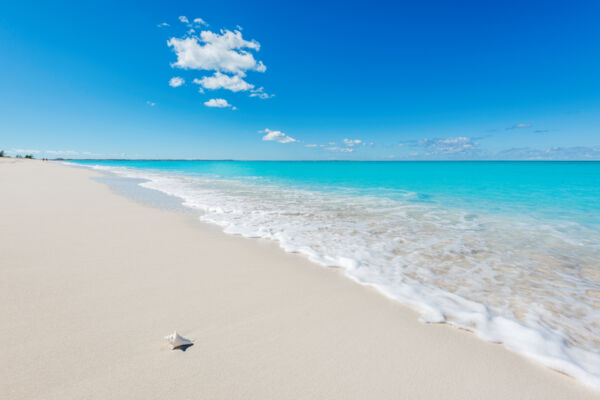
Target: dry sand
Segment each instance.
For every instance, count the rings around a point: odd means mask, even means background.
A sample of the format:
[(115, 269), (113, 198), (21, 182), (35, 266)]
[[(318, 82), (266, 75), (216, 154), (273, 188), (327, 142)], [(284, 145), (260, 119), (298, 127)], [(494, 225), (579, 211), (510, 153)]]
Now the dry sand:
[[(230, 236), (180, 213), (150, 208), (113, 193), (108, 187), (90, 179), (96, 172), (46, 162), (0, 159), (0, 399), (395, 399), (577, 399), (600, 398), (599, 394), (567, 377), (510, 352), (502, 346), (483, 342), (470, 333), (447, 326), (418, 323), (416, 314), (371, 289), (357, 285), (337, 271), (312, 264), (303, 257), (284, 253), (272, 242)], [(184, 352), (170, 350), (162, 338), (176, 329), (196, 343)]]

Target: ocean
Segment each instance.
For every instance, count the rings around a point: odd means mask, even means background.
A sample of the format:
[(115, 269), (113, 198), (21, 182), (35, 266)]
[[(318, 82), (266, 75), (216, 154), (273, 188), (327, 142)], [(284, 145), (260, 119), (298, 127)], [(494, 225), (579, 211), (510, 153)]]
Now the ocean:
[(218, 225), (227, 233), (272, 239), (286, 251), (303, 254), (322, 266), (342, 268), (349, 278), (377, 289), (383, 294), (416, 310), (425, 322), (451, 324), (471, 331), (483, 339), (504, 344), (507, 348), (574, 377), (600, 391), (600, 162), (420, 162), (150, 161), (73, 161), (78, 164), (131, 180), (135, 184), (173, 196), (185, 206), (198, 211), (202, 221)]

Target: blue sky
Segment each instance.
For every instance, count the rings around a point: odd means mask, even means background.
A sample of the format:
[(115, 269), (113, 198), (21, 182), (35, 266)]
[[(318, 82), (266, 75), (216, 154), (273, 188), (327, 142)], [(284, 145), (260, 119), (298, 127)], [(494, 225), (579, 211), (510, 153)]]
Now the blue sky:
[(600, 1), (511, 1), (315, 2), (254, 1), (250, 2), (105, 2), (3, 2), (0, 6), (0, 90), (0, 148), (12, 153), (32, 152), (38, 157), (73, 157), (398, 160), (415, 159), (600, 159)]

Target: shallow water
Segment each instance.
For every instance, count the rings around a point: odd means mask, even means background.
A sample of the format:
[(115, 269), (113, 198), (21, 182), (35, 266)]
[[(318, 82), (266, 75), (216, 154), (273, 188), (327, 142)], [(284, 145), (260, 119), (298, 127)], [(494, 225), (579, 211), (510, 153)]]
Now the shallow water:
[(202, 212), (200, 219), (222, 226), (227, 233), (277, 240), (286, 251), (303, 253), (319, 264), (344, 268), (348, 276), (416, 309), (424, 321), (450, 323), (473, 331), (486, 340), (504, 343), (507, 347), (575, 377), (590, 386), (600, 389), (600, 162), (406, 162), (400, 163), (338, 162), (121, 161), (85, 162), (78, 163), (125, 177), (139, 179), (133, 183), (180, 198), (185, 206)]

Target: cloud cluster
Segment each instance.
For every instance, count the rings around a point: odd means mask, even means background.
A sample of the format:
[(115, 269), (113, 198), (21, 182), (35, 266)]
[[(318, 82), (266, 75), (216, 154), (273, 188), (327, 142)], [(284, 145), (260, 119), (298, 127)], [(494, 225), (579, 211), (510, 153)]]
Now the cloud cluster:
[(297, 140), (291, 137), (280, 131), (274, 131), (267, 128), (258, 132), (266, 134), (262, 137), (263, 142), (264, 141), (274, 141), (280, 143), (292, 143), (297, 142)]
[(411, 160), (566, 160), (600, 160), (600, 146), (551, 147), (544, 149), (539, 149), (527, 147), (517, 147), (499, 151), (488, 151), (480, 147), (479, 140), (487, 137), (465, 137), (431, 138), (407, 141), (398, 145), (404, 148), (404, 144), (409, 148), (422, 148), (417, 151), (411, 151), (404, 155), (397, 158)]
[(600, 146), (595, 147), (579, 146), (575, 146), (571, 147), (553, 147), (545, 149), (536, 149), (527, 147), (513, 148), (489, 155), (488, 158), (503, 160), (561, 160), (565, 161), (570, 160), (600, 160)]
[(347, 153), (351, 153), (354, 152), (354, 149), (349, 147), (341, 147), (334, 146), (330, 147), (323, 147), (327, 150), (335, 152)]
[(170, 63), (172, 67), (186, 70), (211, 71), (213, 75), (207, 75), (193, 80), (194, 83), (199, 85), (201, 94), (206, 90), (227, 90), (233, 92), (249, 92), (249, 96), (264, 99), (274, 96), (265, 92), (263, 87), (257, 88), (245, 79), (249, 71), (266, 72), (266, 67), (262, 61), (256, 59), (254, 53), (260, 51), (260, 43), (253, 39), (249, 40), (244, 39), (240, 28), (234, 30), (222, 29), (216, 33), (210, 30), (201, 30), (197, 35), (195, 30), (208, 25), (202, 18), (195, 18), (192, 22), (185, 16), (180, 16), (179, 20), (189, 28), (186, 34), (181, 37), (172, 37), (166, 42), (176, 55), (176, 62)]
[(349, 139), (345, 138), (344, 140), (343, 138), (343, 142), (346, 146), (353, 147), (357, 145), (359, 145), (364, 142), (363, 141), (359, 139)]
[(78, 156), (85, 155), (89, 156), (94, 154), (86, 151), (82, 152), (81, 152), (73, 150), (46, 150), (45, 153), (49, 155), (56, 156)]
[(261, 99), (266, 99), (270, 98), (274, 96), (273, 94), (269, 94), (265, 92), (263, 87), (259, 87), (259, 88), (251, 90), (251, 94), (248, 96), (253, 97), (257, 97)]
[(38, 154), (42, 152), (40, 150), (32, 149), (11, 149), (6, 151), (8, 152), (6, 153), (17, 154), (23, 153), (28, 154)]
[(333, 152), (344, 153), (353, 153), (358, 145), (361, 147), (374, 145), (374, 142), (366, 142), (360, 139), (351, 139), (345, 138), (339, 143), (331, 141), (326, 144), (304, 144), (305, 147), (313, 148), (317, 148)]
[(240, 31), (221, 30), (219, 34), (209, 31), (202, 31), (199, 36), (192, 36), (181, 38), (172, 37), (167, 42), (168, 46), (172, 48), (178, 59), (171, 66), (184, 69), (203, 70), (225, 72), (238, 75), (244, 77), (248, 70), (262, 72), (266, 71), (266, 66), (260, 61), (256, 61), (254, 55), (247, 50), (260, 50), (260, 44), (254, 40), (248, 41), (243, 38)]
[(452, 138), (444, 138), (424, 139), (419, 142), (420, 145), (434, 152), (446, 154), (461, 153), (473, 150), (477, 147), (477, 143), (472, 138), (466, 137), (454, 137)]

